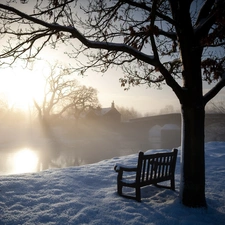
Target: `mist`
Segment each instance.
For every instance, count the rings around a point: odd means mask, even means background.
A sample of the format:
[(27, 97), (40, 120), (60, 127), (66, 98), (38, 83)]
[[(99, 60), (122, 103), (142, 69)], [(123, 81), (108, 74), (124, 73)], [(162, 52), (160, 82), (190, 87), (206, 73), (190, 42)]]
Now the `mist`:
[[(98, 162), (105, 159), (110, 159), (116, 157), (133, 154), (150, 149), (170, 149), (179, 147), (181, 141), (180, 132), (180, 114), (170, 114), (137, 118), (124, 122), (116, 121), (111, 118), (106, 120), (81, 119), (77, 121), (73, 119), (51, 119), (42, 121), (28, 117), (24, 117), (19, 114), (9, 117), (5, 117), (1, 119), (0, 134), (0, 174), (4, 175), (29, 172), (37, 172), (48, 169), (55, 168), (59, 168), (83, 165)], [(220, 140), (224, 140), (224, 135), (221, 128), (222, 124), (217, 122), (206, 126), (206, 141)], [(26, 153), (30, 151), (31, 159)]]

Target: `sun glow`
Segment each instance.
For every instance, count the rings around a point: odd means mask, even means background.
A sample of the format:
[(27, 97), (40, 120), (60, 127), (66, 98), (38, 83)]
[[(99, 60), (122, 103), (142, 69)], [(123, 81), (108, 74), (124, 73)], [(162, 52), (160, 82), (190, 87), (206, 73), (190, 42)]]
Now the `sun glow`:
[[(5, 97), (6, 95), (8, 106), (11, 108), (18, 108), (25, 111), (29, 110), (30, 107), (33, 103), (33, 99), (40, 100), (43, 96), (43, 91), (44, 83), (45, 83), (43, 74), (35, 68), (31, 70), (27, 69), (24, 69), (20, 67), (16, 67), (12, 69), (10, 68), (9, 68), (2, 71), (2, 73), (0, 77), (0, 93), (3, 93)], [(41, 67), (38, 68), (41, 69)]]
[(19, 151), (14, 155), (13, 160), (13, 165), (12, 163), (13, 168), (13, 172), (16, 173), (23, 173), (32, 172), (36, 172), (38, 164), (38, 156), (34, 153), (36, 152), (29, 150), (31, 149), (26, 148)]

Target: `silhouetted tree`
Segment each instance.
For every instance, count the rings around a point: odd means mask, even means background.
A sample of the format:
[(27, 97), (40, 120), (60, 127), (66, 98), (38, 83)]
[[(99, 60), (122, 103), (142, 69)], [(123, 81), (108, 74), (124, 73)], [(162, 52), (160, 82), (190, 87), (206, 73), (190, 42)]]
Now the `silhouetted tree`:
[[(204, 129), (205, 107), (208, 101), (214, 97), (225, 86), (224, 60), (225, 22), (225, 0), (207, 0), (201, 1), (195, 0), (111, 0), (92, 0), (86, 1), (52, 0), (47, 3), (43, 1), (36, 1), (34, 7), (30, 11), (24, 13), (12, 7), (16, 5), (10, 1), (9, 4), (0, 4), (1, 28), (2, 35), (8, 35), (16, 40), (16, 44), (12, 39), (8, 38), (8, 46), (0, 55), (1, 59), (12, 57), (12, 62), (18, 58), (27, 59), (35, 57), (48, 42), (54, 47), (57, 43), (70, 42), (73, 49), (70, 56), (77, 59), (82, 52), (86, 55), (88, 62), (87, 66), (81, 61), (80, 70), (83, 74), (89, 68), (94, 68), (104, 72), (111, 66), (117, 65), (122, 67), (125, 75), (121, 80), (121, 85), (127, 89), (134, 85), (146, 84), (150, 87), (154, 85), (160, 88), (162, 84), (168, 85), (178, 98), (181, 105), (182, 119), (182, 168), (180, 194), (182, 203), (187, 206), (196, 207), (206, 206), (205, 191)], [(203, 81), (210, 83), (215, 80), (216, 84), (207, 93), (203, 95)], [(90, 48), (97, 49), (90, 52)], [(175, 79), (181, 79), (181, 83)]]
[(80, 85), (78, 81), (71, 75), (71, 71), (67, 68), (61, 67), (56, 63), (50, 66), (50, 73), (45, 76), (45, 84), (43, 90), (43, 98), (40, 100), (33, 99), (36, 108), (38, 112), (38, 115), (41, 120), (57, 119), (58, 118), (63, 117), (63, 114), (72, 115), (78, 120), (82, 112), (84, 112), (87, 108), (92, 107), (97, 107), (99, 104), (97, 94), (97, 90), (91, 87), (87, 87), (83, 85)]
[(0, 95), (0, 116), (2, 123), (11, 124), (19, 123), (24, 122), (24, 121), (26, 118), (26, 113), (21, 109), (16, 107), (16, 103), (14, 102), (12, 102), (10, 103), (8, 98), (6, 94), (2, 93)]
[(68, 113), (77, 119), (75, 120), (78, 121), (82, 114), (83, 114), (91, 108), (96, 108), (100, 107), (100, 106), (97, 95), (97, 91), (95, 88), (89, 87), (82, 85), (75, 91), (73, 95), (70, 96), (70, 100), (69, 101), (71, 102), (69, 106), (70, 109)]
[(124, 107), (120, 106), (118, 106), (116, 107), (119, 112), (120, 112), (121, 116), (121, 121), (129, 121), (130, 119), (139, 118), (137, 117), (142, 117), (142, 114), (133, 108)]
[(165, 107), (160, 110), (160, 114), (163, 114), (174, 113), (174, 109), (173, 105), (166, 105)]

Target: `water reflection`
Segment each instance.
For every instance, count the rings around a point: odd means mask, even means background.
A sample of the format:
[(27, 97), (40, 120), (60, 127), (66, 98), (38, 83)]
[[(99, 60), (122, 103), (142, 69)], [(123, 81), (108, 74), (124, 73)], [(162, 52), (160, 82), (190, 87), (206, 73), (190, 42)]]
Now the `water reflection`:
[(22, 126), (0, 126), (0, 175), (7, 175), (11, 174), (39, 172), (40, 171), (53, 168), (60, 168), (74, 166), (78, 166), (86, 164), (95, 163), (105, 159), (109, 159), (116, 157), (137, 153), (141, 150), (144, 151), (152, 147), (148, 139), (148, 135), (139, 135), (142, 137), (138, 137), (135, 135), (128, 135), (118, 131), (117, 132), (100, 127), (82, 127), (74, 128), (73, 124), (56, 126), (37, 126), (32, 125), (27, 127)]
[(39, 171), (39, 157), (36, 151), (31, 150), (33, 149), (25, 148), (21, 148), (14, 150), (0, 151), (0, 174), (3, 175), (15, 174), (26, 173), (35, 172)]
[(98, 162), (105, 159), (109, 159), (115, 157), (137, 153), (139, 150), (143, 150), (143, 142), (139, 143), (133, 140), (124, 140), (116, 138), (107, 139), (104, 138), (100, 139), (95, 139), (75, 140), (68, 142), (57, 142), (57, 144), (45, 146), (46, 145), (41, 146), (21, 147), (15, 147), (4, 149), (0, 149), (0, 175), (6, 175), (24, 173), (29, 173), (42, 171), (47, 169), (56, 168), (62, 168), (74, 166), (78, 166)]
[(10, 160), (12, 164), (12, 169), (11, 173), (23, 173), (32, 172), (36, 172), (38, 168), (38, 155), (33, 151), (28, 148), (26, 148), (21, 150), (20, 150), (12, 155), (12, 159)]

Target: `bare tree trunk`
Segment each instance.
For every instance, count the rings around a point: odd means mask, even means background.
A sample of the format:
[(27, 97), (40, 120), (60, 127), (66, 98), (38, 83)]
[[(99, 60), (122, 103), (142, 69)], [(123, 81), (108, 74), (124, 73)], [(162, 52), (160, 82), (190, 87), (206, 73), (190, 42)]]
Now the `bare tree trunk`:
[(182, 153), (181, 164), (182, 168), (181, 173), (181, 185), (180, 192), (182, 203), (187, 206), (192, 207), (206, 207), (205, 192), (205, 165), (204, 142), (204, 127), (205, 113), (204, 106), (197, 107), (192, 105), (187, 107), (183, 106), (182, 109)]

